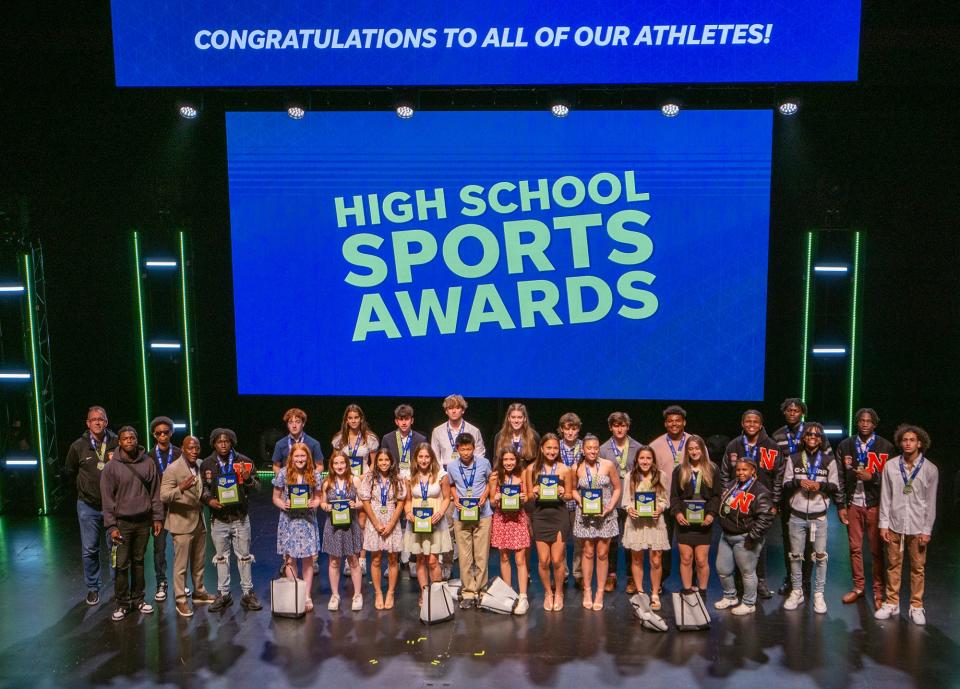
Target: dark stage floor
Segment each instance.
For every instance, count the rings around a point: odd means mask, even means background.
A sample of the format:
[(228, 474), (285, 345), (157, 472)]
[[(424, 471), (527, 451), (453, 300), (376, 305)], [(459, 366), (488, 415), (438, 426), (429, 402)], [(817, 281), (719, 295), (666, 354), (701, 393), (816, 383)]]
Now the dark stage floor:
[[(39, 519), (0, 518), (0, 687), (211, 687), (357, 687), (393, 685), (407, 687), (590, 687), (686, 686), (709, 687), (960, 687), (955, 671), (960, 657), (957, 594), (957, 538), (943, 529), (936, 535), (928, 562), (926, 610), (929, 626), (919, 629), (904, 619), (878, 623), (865, 603), (845, 607), (838, 599), (850, 587), (846, 536), (836, 524), (831, 530), (826, 616), (814, 615), (809, 599), (806, 608), (785, 614), (778, 595), (753, 617), (737, 618), (719, 612), (709, 633), (675, 632), (668, 602), (664, 608), (672, 629), (663, 635), (640, 630), (621, 587), (601, 612), (585, 612), (571, 584), (563, 612), (544, 613), (540, 585), (533, 584), (530, 614), (517, 618), (472, 611), (459, 612), (454, 622), (428, 628), (417, 622), (415, 582), (406, 578), (395, 610), (375, 611), (370, 587), (366, 588), (364, 611), (328, 613), (326, 566), (314, 592), (317, 610), (305, 620), (273, 619), (268, 610), (248, 614), (237, 603), (219, 616), (200, 608), (191, 620), (178, 617), (169, 599), (155, 614), (113, 623), (110, 587), (96, 608), (85, 605), (78, 532), (74, 517)], [(268, 608), (270, 578), (276, 572), (275, 533), (277, 514), (265, 493), (257, 496), (253, 513), (256, 590)], [(779, 542), (771, 551), (774, 580), (781, 578)], [(719, 597), (719, 585), (713, 573), (708, 603)], [(215, 570), (207, 565), (207, 588), (215, 591)], [(148, 551), (147, 593), (152, 596), (153, 578)], [(669, 586), (677, 587), (676, 565)]]

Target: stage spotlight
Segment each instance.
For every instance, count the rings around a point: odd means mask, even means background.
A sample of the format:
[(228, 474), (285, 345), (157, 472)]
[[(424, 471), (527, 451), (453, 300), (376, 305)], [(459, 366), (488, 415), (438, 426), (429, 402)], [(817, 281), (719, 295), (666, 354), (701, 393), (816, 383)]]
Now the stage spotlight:
[(414, 109), (411, 105), (407, 104), (401, 104), (396, 107), (396, 115), (402, 119), (409, 119), (413, 117), (414, 113)]
[(797, 113), (799, 109), (799, 105), (797, 101), (793, 100), (785, 100), (778, 105), (778, 110), (782, 116), (791, 116)]
[(299, 120), (305, 118), (305, 109), (297, 105), (292, 105), (287, 108), (287, 113), (290, 118), (295, 120)]
[(564, 103), (558, 102), (551, 106), (551, 112), (555, 117), (562, 118), (568, 116), (570, 112), (570, 107)]
[(671, 101), (662, 105), (661, 110), (662, 114), (667, 117), (674, 117), (678, 115), (680, 111), (680, 105), (675, 102)]
[(191, 120), (197, 118), (198, 114), (197, 108), (189, 104), (185, 104), (179, 107), (179, 113), (182, 118)]

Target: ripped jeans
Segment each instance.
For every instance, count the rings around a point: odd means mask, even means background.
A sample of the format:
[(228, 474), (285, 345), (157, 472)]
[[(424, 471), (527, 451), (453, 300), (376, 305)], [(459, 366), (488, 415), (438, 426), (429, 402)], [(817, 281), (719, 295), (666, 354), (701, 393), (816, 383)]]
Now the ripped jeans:
[(828, 525), (826, 515), (813, 519), (808, 520), (791, 514), (788, 524), (790, 543), (790, 569), (792, 586), (794, 591), (802, 591), (802, 573), (805, 545), (812, 535), (812, 556), (814, 560), (815, 574), (813, 585), (813, 593), (824, 593), (827, 565), (827, 539)]
[(227, 596), (230, 592), (231, 581), (230, 566), (230, 555), (231, 549), (237, 560), (238, 568), (242, 593), (247, 594), (253, 590), (252, 573), (253, 556), (250, 551), (251, 535), (249, 516), (245, 516), (242, 520), (228, 522), (212, 519), (211, 536), (215, 549), (215, 555), (212, 560), (217, 569), (217, 589), (222, 594)]

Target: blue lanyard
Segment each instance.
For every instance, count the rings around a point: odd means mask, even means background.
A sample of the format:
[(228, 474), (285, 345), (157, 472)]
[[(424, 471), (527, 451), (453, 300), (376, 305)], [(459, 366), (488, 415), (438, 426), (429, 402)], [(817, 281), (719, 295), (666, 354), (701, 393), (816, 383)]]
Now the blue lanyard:
[(288, 435), (288, 453), (292, 452), (292, 448), (294, 444), (304, 443), (304, 436), (305, 435), (301, 434), (300, 439), (294, 439), (292, 436)]
[(918, 474), (925, 460), (924, 456), (921, 453), (920, 458), (908, 479), (902, 455), (899, 462), (899, 468), (905, 487), (911, 487), (914, 480)]
[(156, 455), (160, 469), (160, 473), (163, 473), (172, 460), (173, 452), (173, 448), (172, 444), (170, 448), (167, 452), (166, 461), (163, 460), (160, 450), (159, 446), (156, 447), (155, 450)]
[(731, 502), (737, 498), (742, 493), (746, 493), (756, 480), (756, 476), (754, 476), (745, 483), (741, 485), (736, 485), (731, 488), (724, 502)]
[(818, 451), (816, 457), (815, 463), (811, 466), (808, 462), (807, 452), (805, 450), (802, 455), (803, 465), (809, 481), (815, 481), (818, 471), (820, 468), (823, 458), (822, 452)]
[[(353, 446), (350, 451), (351, 459), (356, 459), (360, 443), (363, 438), (362, 433), (358, 432), (357, 438)], [(348, 445), (349, 447), (349, 440)]]
[(858, 464), (862, 467), (867, 466), (868, 453), (874, 446), (876, 439), (875, 433), (868, 440), (866, 444), (862, 446), (859, 436), (856, 439), (856, 450), (858, 458)]
[(700, 495), (700, 473), (697, 471), (691, 471), (691, 481), (693, 485), (693, 489), (694, 495)]
[(346, 485), (346, 481), (344, 481), (342, 487), (339, 479), (335, 479), (334, 486), (334, 493), (336, 498), (341, 499), (345, 499), (347, 494), (346, 491), (347, 487)]
[(793, 435), (788, 428), (786, 432), (788, 447), (790, 454), (796, 453), (799, 447), (799, 442), (804, 430), (804, 422), (801, 422), (798, 427), (796, 435)]
[(429, 478), (427, 481), (419, 480), (419, 484), (422, 497), (422, 500), (427, 500), (429, 487)]
[(402, 434), (397, 430), (397, 443), (401, 455), (399, 461), (400, 464), (406, 464), (410, 462), (406, 459), (409, 451), (412, 440), (412, 430), (408, 435), (405, 442), (402, 441)]
[(387, 505), (390, 486), (389, 480), (385, 481), (378, 479), (378, 485), (380, 490), (381, 502), (382, 506), (386, 507)]
[(512, 441), (512, 443), (514, 450), (518, 455), (521, 453), (523, 445), (523, 441), (522, 437), (516, 441)]
[(569, 467), (577, 463), (582, 455), (582, 448), (583, 444), (581, 440), (577, 440), (576, 443), (572, 449), (568, 449), (564, 442), (560, 443), (561, 456), (565, 465)]
[(615, 440), (611, 437), (610, 445), (621, 470), (626, 469), (627, 459), (627, 452), (629, 448), (629, 439), (625, 442), (624, 450), (620, 451), (616, 444)]
[[(451, 427), (449, 421), (446, 424), (446, 431), (448, 438), (449, 443), (453, 451), (456, 451), (456, 436), (453, 435)], [(465, 432), (465, 423), (461, 419), (460, 430), (458, 434)]]
[(235, 453), (232, 449), (228, 456), (228, 460), (226, 464), (227, 471), (224, 471), (225, 466), (223, 462), (218, 455), (217, 459), (221, 475), (222, 474), (229, 475), (235, 473), (233, 466), (233, 461), (235, 457)]
[(475, 479), (477, 468), (475, 461), (471, 468), (469, 483), (468, 481), (464, 467), (462, 463), (459, 466), (459, 471), (468, 497), (472, 497), (472, 490)]
[(680, 441), (679, 446), (675, 447), (670, 437), (665, 437), (672, 454), (674, 463), (677, 464), (680, 460), (680, 455), (688, 437), (687, 433), (683, 433)]
[[(592, 490), (598, 486), (594, 485), (592, 476), (589, 465), (585, 464), (586, 476), (588, 485)], [(597, 479), (599, 480), (599, 470)]]
[(755, 462), (757, 461), (759, 452), (759, 442), (757, 442), (752, 446), (748, 444), (747, 436), (743, 433), (742, 437), (742, 441), (745, 453), (745, 456)]

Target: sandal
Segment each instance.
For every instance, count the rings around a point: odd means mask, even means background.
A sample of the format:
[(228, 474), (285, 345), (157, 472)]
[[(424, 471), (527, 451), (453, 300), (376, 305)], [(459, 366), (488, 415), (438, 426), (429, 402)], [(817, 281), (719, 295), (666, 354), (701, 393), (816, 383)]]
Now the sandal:
[(394, 608), (394, 594), (391, 590), (387, 592), (383, 608), (388, 610)]
[(553, 611), (561, 611), (564, 606), (564, 597), (562, 593), (557, 593), (554, 597)]
[(374, 605), (375, 609), (380, 610), (384, 609), (384, 604), (383, 595), (381, 591), (375, 591), (375, 601)]
[(651, 610), (661, 610), (661, 603), (660, 598), (658, 594), (651, 594), (650, 599), (650, 606)]
[(584, 593), (582, 605), (583, 608), (589, 610), (593, 608), (593, 602), (591, 594), (585, 591)]
[(553, 594), (545, 594), (543, 608), (546, 611), (552, 611), (554, 608), (554, 598)]
[(593, 611), (598, 611), (602, 610), (604, 605), (603, 600), (603, 594), (598, 592), (598, 595), (594, 601), (592, 607)]

